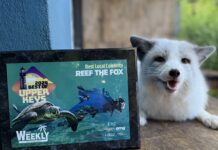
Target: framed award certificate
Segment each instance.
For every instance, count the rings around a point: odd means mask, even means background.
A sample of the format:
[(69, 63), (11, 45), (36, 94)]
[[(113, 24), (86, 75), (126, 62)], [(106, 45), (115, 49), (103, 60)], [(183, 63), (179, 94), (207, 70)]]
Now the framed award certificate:
[(50, 147), (54, 147), (58, 149), (103, 149), (138, 148), (140, 144), (139, 139), (139, 135), (138, 114), (136, 96), (136, 70), (135, 49), (84, 49), (82, 50), (65, 50), (31, 51), (7, 52), (0, 53), (0, 100), (1, 145), (2, 149), (20, 149), (24, 148), (39, 149), (50, 149)]

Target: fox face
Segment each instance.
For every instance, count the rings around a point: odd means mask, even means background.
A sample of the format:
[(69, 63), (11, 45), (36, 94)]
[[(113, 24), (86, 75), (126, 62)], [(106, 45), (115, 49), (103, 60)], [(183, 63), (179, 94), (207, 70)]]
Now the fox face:
[[(187, 81), (192, 78), (189, 77), (194, 75), (193, 69), (192, 68), (198, 64), (197, 57), (193, 50), (193, 46), (187, 43), (183, 43), (183, 41), (180, 45), (180, 42), (174, 41), (163, 40), (159, 41), (156, 41), (156, 42), (150, 50), (145, 54), (143, 59), (141, 61), (141, 69), (145, 71), (143, 71), (143, 76), (144, 80), (148, 79), (150, 82), (155, 80), (156, 85), (155, 85), (157, 88), (166, 90), (168, 92), (173, 93), (179, 90), (181, 87), (186, 88), (187, 84), (191, 82)], [(183, 48), (185, 44), (186, 44), (186, 48)], [(183, 44), (183, 47), (179, 46)]]
[(209, 55), (215, 51), (215, 48), (210, 46), (206, 47), (199, 47), (190, 43), (183, 41), (172, 40), (164, 39), (148, 40), (137, 36), (131, 36), (131, 42), (134, 47), (137, 47), (137, 53), (140, 64), (139, 66), (140, 70), (139, 75), (142, 81), (140, 82), (146, 82), (147, 86), (149, 81), (151, 86), (155, 86), (151, 89), (157, 88), (160, 90), (164, 90), (169, 93), (177, 93), (180, 89), (184, 91), (189, 88), (194, 79), (195, 74), (200, 73), (199, 66)]

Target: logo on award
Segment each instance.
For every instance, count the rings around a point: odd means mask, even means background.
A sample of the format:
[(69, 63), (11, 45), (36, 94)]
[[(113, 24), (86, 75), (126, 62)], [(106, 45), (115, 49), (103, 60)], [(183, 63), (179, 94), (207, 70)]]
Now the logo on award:
[(46, 132), (46, 127), (48, 126), (42, 125), (36, 130), (39, 132), (33, 132), (22, 130), (24, 131), (16, 131), (17, 138), (19, 143), (21, 144), (28, 143), (33, 143), (44, 142), (48, 142), (48, 138), (49, 132)]
[(19, 79), (13, 86), (12, 88), (14, 92), (18, 94), (21, 98), (22, 96), (22, 102), (25, 103), (33, 103), (42, 101), (46, 101), (46, 97), (55, 89), (55, 84), (51, 81), (43, 74), (33, 66), (26, 71), (24, 67), (22, 67), (20, 68)]

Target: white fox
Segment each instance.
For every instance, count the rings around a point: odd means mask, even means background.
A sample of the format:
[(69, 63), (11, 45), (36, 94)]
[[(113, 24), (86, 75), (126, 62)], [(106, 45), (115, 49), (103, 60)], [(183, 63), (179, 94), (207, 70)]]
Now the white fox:
[(207, 46), (201, 47), (185, 41), (181, 41), (165, 39), (151, 39), (149, 40), (145, 38), (137, 36), (131, 36), (130, 39), (132, 46), (137, 48), (138, 64), (138, 91), (137, 96), (139, 104), (140, 122), (141, 126), (147, 124), (147, 118), (157, 119), (158, 120), (166, 120), (183, 121), (196, 118), (206, 126), (214, 129), (218, 129), (218, 116), (211, 114), (205, 110), (207, 104), (208, 94), (207, 96), (208, 88), (202, 73), (200, 69), (200, 65), (217, 49), (213, 46)]

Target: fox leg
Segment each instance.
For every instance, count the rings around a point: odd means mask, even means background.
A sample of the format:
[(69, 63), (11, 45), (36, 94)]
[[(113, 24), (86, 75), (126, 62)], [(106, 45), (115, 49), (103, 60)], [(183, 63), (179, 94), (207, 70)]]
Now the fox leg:
[(206, 127), (214, 129), (218, 129), (218, 116), (214, 115), (210, 113), (205, 110), (203, 110), (199, 115), (197, 118), (199, 121), (203, 123)]
[(139, 112), (140, 120), (140, 124), (141, 126), (145, 126), (147, 123), (147, 121), (146, 114), (142, 111)]

